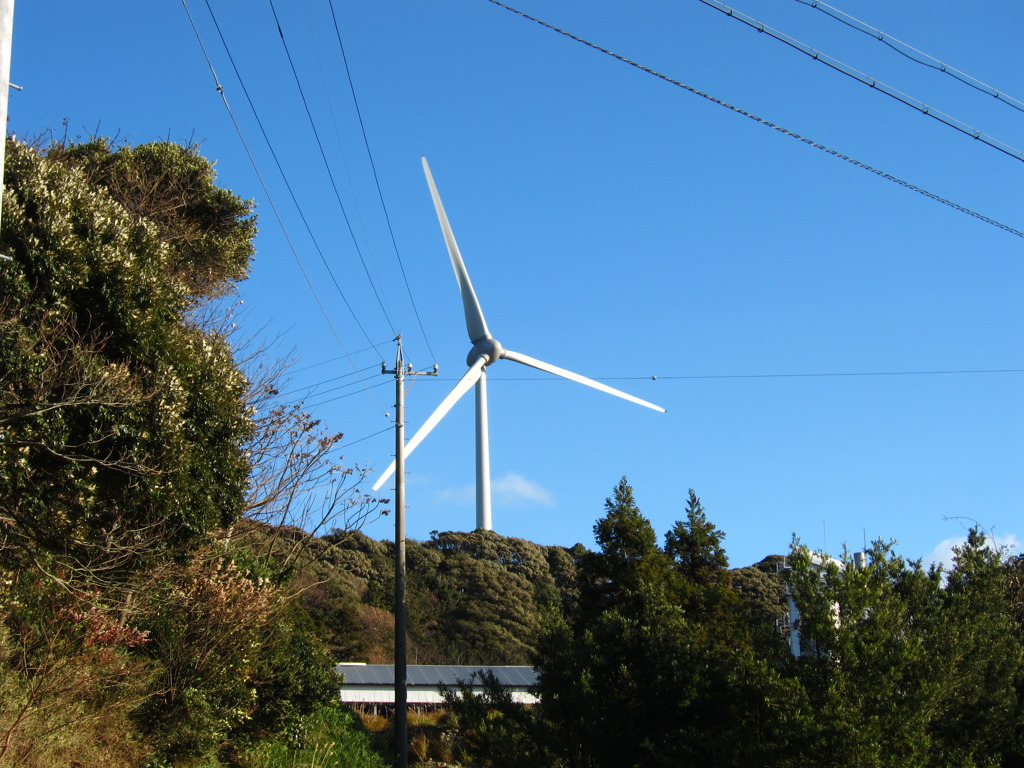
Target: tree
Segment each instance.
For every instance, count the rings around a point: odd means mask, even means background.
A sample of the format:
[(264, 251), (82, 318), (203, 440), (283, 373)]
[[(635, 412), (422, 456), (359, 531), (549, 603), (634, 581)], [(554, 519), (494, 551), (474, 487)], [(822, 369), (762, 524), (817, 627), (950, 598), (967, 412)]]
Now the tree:
[(164, 268), (167, 278), (183, 283), (189, 295), (196, 297), (218, 296), (229, 292), (231, 285), (247, 276), (252, 255), (256, 224), (251, 201), (242, 200), (228, 190), (216, 186), (213, 165), (200, 154), (196, 145), (185, 146), (167, 142), (113, 148), (107, 140), (98, 138), (85, 143), (53, 145), (47, 153), (48, 160), (80, 170), (89, 184), (103, 189), (126, 210), (155, 226), (159, 237), (169, 252)]
[(380, 501), (361, 491), (360, 484), (366, 477), (365, 470), (345, 465), (337, 451), (344, 434), (328, 432), (320, 421), (306, 411), (304, 402), (287, 400), (282, 395), (290, 361), (274, 355), (273, 347), (251, 337), (238, 337), (233, 312), (207, 319), (204, 325), (231, 340), (238, 368), (243, 371), (249, 384), (244, 404), (253, 428), (243, 448), (252, 466), (240, 524), (231, 528), (227, 535), (277, 562), (279, 576), (296, 573), (325, 555), (323, 543), (316, 538), (331, 532), (331, 545), (336, 545), (385, 512)]
[[(0, 613), (21, 664), (14, 678), (34, 691), (33, 706), (7, 730), (7, 742), (22, 752), (49, 748), (34, 735), (54, 708), (109, 716), (138, 706), (140, 687), (125, 688), (99, 661), (135, 669), (134, 682), (149, 682), (152, 668), (138, 652), (154, 639), (136, 627), (150, 568), (238, 518), (251, 468), (243, 446), (253, 427), (245, 408), (246, 379), (236, 367), (226, 337), (199, 327), (190, 315), (198, 300), (185, 262), (151, 220), (129, 210), (79, 168), (15, 142), (8, 143), (1, 251), (12, 258), (0, 270), (0, 505), (0, 572), (19, 575), (4, 592)], [(223, 229), (248, 242), (254, 229), (248, 205), (224, 191)], [(34, 688), (35, 669), (52, 669), (51, 682), (76, 659), (91, 660), (78, 666), (77, 687)], [(45, 595), (64, 612), (54, 615), (28, 609), (25, 590)]]
[(798, 626), (806, 653), (798, 660), (797, 675), (815, 710), (815, 734), (807, 748), (806, 759), (853, 766), (998, 766), (1010, 745), (1020, 711), (1015, 688), (1021, 670), (1022, 650), (1005, 596), (1006, 570), (1001, 553), (985, 546), (984, 536), (972, 530), (966, 543), (956, 550), (955, 564), (946, 578), (939, 568), (924, 569), (919, 562), (908, 562), (896, 554), (892, 544), (874, 542), (864, 568), (857, 568), (846, 555), (842, 561), (826, 560), (819, 567), (806, 550), (796, 546), (791, 556), (791, 586), (801, 614)]
[[(755, 652), (748, 624), (736, 608), (741, 604), (729, 590), (726, 570), (712, 571), (721, 551), (716, 536), (705, 538), (703, 547), (683, 542), (690, 529), (677, 523), (675, 543), (686, 546), (689, 561), (702, 564), (695, 581), (656, 544), (655, 532), (636, 506), (631, 488), (623, 478), (605, 504), (606, 514), (594, 527), (599, 550), (580, 557), (580, 610), (566, 621), (555, 623), (544, 635), (538, 655), (542, 717), (551, 729), (551, 748), (569, 766), (584, 768), (666, 765), (787, 765), (791, 737), (785, 726), (802, 712), (798, 689)], [(699, 502), (693, 494), (689, 523), (700, 523)]]
[(675, 569), (688, 580), (696, 583), (709, 584), (720, 582), (729, 564), (722, 542), (726, 535), (707, 520), (705, 511), (693, 489), (689, 489), (685, 521), (676, 523), (666, 536), (665, 552), (675, 562)]
[[(452, 746), (456, 757), (462, 765), (486, 768), (514, 768), (525, 765), (544, 765), (552, 768), (560, 764), (557, 757), (544, 747), (549, 740), (543, 737), (545, 723), (539, 719), (537, 709), (514, 702), (511, 694), (488, 669), (473, 674), (454, 688), (443, 688), (442, 693), (455, 732)], [(484, 689), (479, 694), (473, 690), (474, 680)]]
[[(153, 223), (128, 211), (75, 166), (53, 161), (24, 145), (12, 142), (7, 153), (4, 227), (0, 248), (13, 259), (0, 272), (0, 291), (6, 297), (0, 327), (0, 422), (5, 428), (0, 449), (0, 514), (5, 522), (6, 553), (32, 565), (83, 577), (126, 566), (158, 541), (182, 541), (235, 521), (241, 510), (250, 467), (243, 445), (253, 427), (245, 411), (246, 379), (233, 364), (232, 351), (223, 335), (205, 332), (190, 321), (191, 292), (181, 264), (172, 265), (173, 254)], [(228, 215), (244, 235), (252, 232), (251, 220)], [(45, 565), (59, 558), (60, 568)]]
[[(1006, 598), (1010, 613), (1016, 626), (1015, 633), (1018, 638), (1024, 638), (1024, 555), (1018, 554), (1007, 560)], [(1018, 718), (1005, 753), (1003, 763), (1004, 768), (1024, 768), (1024, 718)], [(1015, 687), (1018, 708), (1024, 708), (1024, 667), (1017, 673)]]
[(249, 740), (274, 735), (286, 727), (297, 728), (304, 717), (337, 698), (337, 681), (331, 661), (304, 613), (265, 570), (266, 563), (250, 561), (250, 569), (244, 565), (248, 554), (213, 543), (192, 553), (185, 563), (166, 563), (153, 578), (138, 622), (149, 638), (144, 648), (159, 672), (152, 696), (134, 713), (163, 759), (172, 765)]
[(624, 476), (614, 489), (613, 496), (605, 500), (605, 515), (594, 524), (594, 533), (599, 553), (586, 552), (580, 558), (578, 565), (578, 576), (580, 580), (580, 596), (579, 607), (581, 620), (617, 608), (628, 612), (639, 608), (649, 592), (665, 590), (669, 581), (669, 560), (658, 546), (655, 532), (649, 521), (642, 515), (634, 500), (633, 490)]
[[(1012, 601), (1013, 562), (1004, 549), (991, 544), (979, 529), (972, 528), (963, 545), (954, 549), (954, 564), (949, 572), (936, 633), (941, 640), (930, 649), (934, 665), (939, 667), (945, 675), (944, 705), (931, 726), (938, 752), (963, 765), (1000, 765), (1005, 755), (1021, 752), (1021, 727), (1024, 704), (1018, 696), (1024, 668), (1024, 640), (1020, 633)], [(949, 678), (957, 679), (956, 687), (949, 687)], [(933, 765), (940, 763), (936, 754)]]
[(778, 659), (780, 664), (788, 659), (790, 652), (788, 640), (781, 631), (782, 621), (789, 613), (785, 581), (780, 571), (780, 565), (786, 559), (778, 555), (770, 555), (757, 564), (730, 571), (731, 587), (742, 604), (741, 611), (746, 614), (756, 644), (762, 654)]
[(229, 333), (206, 311), (247, 273), (256, 226), (251, 204), (216, 185), (212, 167), (194, 148), (163, 143), (114, 149), (104, 141), (39, 150), (9, 142), (1, 251), (12, 258), (0, 267), (0, 642), (0, 690), (15, 706), (0, 708), (0, 765), (6, 758), (64, 765), (68, 746), (55, 751), (56, 733), (74, 733), (54, 712), (74, 713), (76, 722), (110, 722), (126, 733), (109, 754), (137, 753), (146, 742), (154, 761), (189, 758), (298, 725), (304, 716), (336, 695), (332, 666), (287, 585), (308, 535), (279, 537), (289, 545), (257, 551), (252, 542), (271, 540), (268, 521), (294, 520), (305, 492), (324, 491), (321, 523), (362, 520), (377, 504), (352, 492), (352, 477), (332, 458), (337, 436), (323, 434), (301, 408), (275, 402), (275, 375), (247, 377)]

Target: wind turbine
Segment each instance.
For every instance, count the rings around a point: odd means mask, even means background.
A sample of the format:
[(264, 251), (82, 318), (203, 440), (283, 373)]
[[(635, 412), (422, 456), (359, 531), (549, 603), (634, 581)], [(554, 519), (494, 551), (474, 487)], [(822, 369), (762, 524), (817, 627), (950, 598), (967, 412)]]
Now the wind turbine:
[[(456, 385), (405, 446), (405, 456), (409, 455), (471, 387), (476, 386), (476, 521), (478, 529), (491, 530), (491, 497), (486, 379), (486, 368), (501, 359), (511, 360), (593, 388), (660, 412), (666, 412), (661, 407), (586, 377), (506, 348), (490, 333), (442, 204), (425, 156), (422, 163), (461, 294), (468, 333), (472, 346), (467, 359), (468, 370)], [(374, 491), (379, 490), (395, 471), (396, 463), (392, 462), (372, 487)]]

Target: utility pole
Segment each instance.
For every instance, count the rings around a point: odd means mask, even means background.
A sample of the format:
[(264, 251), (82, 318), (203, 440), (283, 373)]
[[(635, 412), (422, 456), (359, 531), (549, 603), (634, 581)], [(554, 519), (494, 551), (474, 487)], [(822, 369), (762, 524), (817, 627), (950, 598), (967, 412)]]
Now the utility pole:
[(395, 376), (396, 384), (395, 453), (396, 457), (395, 478), (395, 602), (394, 612), (395, 625), (394, 689), (395, 693), (394, 728), (397, 768), (408, 768), (408, 712), (407, 689), (407, 620), (406, 585), (405, 486), (404, 462), (405, 454), (404, 421), (405, 376), (437, 375), (439, 369), (435, 363), (432, 371), (415, 371), (404, 360), (401, 334), (395, 338), (397, 345), (397, 355), (394, 369), (389, 371), (382, 362), (382, 374)]
[(8, 115), (8, 100), (10, 85), (10, 75), (12, 48), (14, 5), (14, 0), (0, 0), (0, 206), (2, 206), (2, 197), (7, 129)]

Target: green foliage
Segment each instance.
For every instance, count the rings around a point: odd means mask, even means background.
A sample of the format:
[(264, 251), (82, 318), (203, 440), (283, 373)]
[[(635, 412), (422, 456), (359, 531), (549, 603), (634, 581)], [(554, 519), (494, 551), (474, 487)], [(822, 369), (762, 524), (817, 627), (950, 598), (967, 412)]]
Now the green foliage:
[(216, 186), (214, 168), (198, 151), (197, 147), (164, 142), (114, 148), (103, 138), (81, 144), (51, 146), (47, 153), (49, 160), (79, 169), (91, 185), (105, 189), (124, 209), (154, 225), (169, 254), (165, 267), (167, 276), (183, 282), (190, 296), (221, 295), (230, 283), (246, 278), (253, 251), (252, 241), (256, 233), (256, 223), (251, 201), (243, 201), (227, 190)]
[[(450, 725), (456, 734), (452, 748), (455, 758), (462, 765), (486, 768), (517, 768), (524, 765), (557, 766), (557, 758), (545, 747), (544, 724), (538, 717), (539, 713), (535, 708), (514, 703), (510, 694), (489, 671), (474, 672), (470, 679), (453, 688), (442, 691), (449, 713)], [(479, 695), (473, 691), (474, 681), (484, 689)]]
[(322, 706), (308, 719), (302, 744), (273, 740), (264, 741), (242, 750), (235, 757), (236, 764), (241, 768), (384, 768), (391, 764), (381, 754), (370, 735), (361, 726), (357, 717), (350, 711), (333, 702)]
[(786, 583), (776, 564), (785, 559), (780, 556), (770, 556), (758, 564), (730, 571), (732, 589), (741, 602), (757, 645), (763, 654), (784, 660), (790, 652), (789, 644), (780, 629), (784, 619), (788, 614), (788, 602), (786, 596)]
[(800, 659), (798, 674), (818, 715), (817, 732), (810, 749), (818, 758), (844, 756), (842, 765), (891, 766), (997, 766), (1012, 743), (1020, 711), (1016, 687), (1022, 668), (1022, 648), (1005, 595), (1007, 568), (1000, 553), (985, 546), (984, 536), (973, 530), (966, 544), (956, 551), (956, 560), (944, 586), (942, 573), (935, 568), (925, 571), (918, 562), (907, 562), (895, 553), (891, 544), (876, 542), (869, 551), (866, 568), (857, 569), (849, 559), (817, 565), (805, 550), (794, 548), (792, 584), (801, 613), (801, 642), (811, 651)]
[(668, 588), (671, 580), (669, 559), (657, 545), (655, 532), (649, 522), (640, 512), (635, 503), (631, 487), (623, 477), (614, 490), (614, 495), (605, 502), (606, 513), (594, 526), (595, 538), (600, 548), (599, 553), (585, 552), (581, 554), (578, 564), (580, 583), (579, 612), (583, 622), (610, 610), (620, 610), (627, 613), (641, 609), (646, 599), (659, 596)]
[(626, 571), (634, 564), (652, 555), (656, 550), (656, 535), (649, 522), (643, 517), (634, 500), (632, 488), (624, 476), (615, 488), (613, 497), (606, 499), (605, 506), (606, 514), (594, 525), (594, 534), (604, 559)]
[(675, 569), (683, 575), (687, 580), (698, 583), (709, 584), (721, 579), (728, 567), (728, 560), (722, 542), (726, 535), (708, 521), (700, 501), (693, 489), (689, 489), (685, 521), (677, 522), (666, 536), (665, 552), (675, 562)]
[(302, 740), (305, 717), (336, 697), (338, 684), (331, 662), (303, 611), (286, 602), (281, 589), (270, 579), (240, 570), (223, 547), (199, 551), (184, 565), (168, 565), (147, 595), (149, 600), (141, 624), (146, 628), (149, 641), (146, 648), (161, 671), (154, 694), (135, 715), (156, 746), (159, 756), (170, 763), (213, 753), (229, 745), (286, 734), (297, 743)]
[[(411, 663), (522, 664), (530, 663), (543, 622), (576, 603), (578, 592), (574, 557), (564, 548), (543, 546), (487, 531), (434, 533), (427, 542), (406, 541), (409, 659)], [(330, 645), (338, 650), (338, 658), (382, 663), (392, 659), (393, 545), (389, 542), (375, 542), (359, 534), (323, 537), (330, 550), (322, 559), (323, 569), (302, 599), (310, 612), (323, 622)]]
[(38, 552), (61, 556), (64, 569), (93, 573), (127, 568), (157, 541), (184, 540), (235, 520), (242, 508), (249, 467), (242, 445), (253, 427), (243, 408), (247, 382), (236, 368), (225, 338), (205, 332), (189, 323), (186, 284), (168, 276), (170, 254), (153, 224), (132, 214), (75, 168), (55, 162), (22, 145), (9, 143), (2, 250), (13, 258), (0, 273), (0, 426), (5, 432), (0, 448), (0, 511), (8, 524), (8, 550), (38, 560)]
[(73, 764), (77, 759), (102, 768), (114, 768), (139, 762), (145, 754), (144, 744), (128, 715), (145, 698), (153, 676), (150, 666), (133, 654), (133, 649), (146, 642), (145, 634), (132, 627), (94, 595), (70, 593), (32, 572), (22, 572), (4, 581), (0, 599), (0, 765), (17, 765), (31, 768)]
[(537, 545), (518, 539), (502, 537), (489, 531), (435, 534), (425, 547), (439, 552), (441, 558), (436, 567), (433, 589), (438, 604), (437, 633), (450, 639), (449, 653), (462, 664), (524, 664), (529, 660), (532, 640), (539, 632), (541, 616), (557, 604), (558, 594), (542, 549)]
[(554, 623), (545, 635), (538, 654), (542, 716), (553, 734), (552, 747), (567, 766), (732, 765), (785, 765), (789, 724), (804, 709), (798, 689), (758, 656), (737, 597), (732, 593), (719, 544), (722, 535), (708, 524), (693, 492), (687, 524), (677, 524), (669, 538), (676, 560), (657, 547), (653, 529), (637, 508), (631, 489), (623, 478), (606, 504), (606, 514), (594, 527), (600, 551), (582, 555), (580, 563), (580, 611), (567, 622)]
[[(256, 549), (239, 517), (258, 498), (264, 509), (289, 510), (260, 484), (306, 488), (310, 477), (344, 476), (336, 467), (321, 468), (333, 437), (320, 437), (299, 408), (260, 417), (252, 384), (241, 371), (228, 338), (197, 318), (200, 301), (228, 291), (248, 270), (255, 224), (250, 205), (215, 185), (211, 165), (193, 149), (160, 144), (118, 148), (97, 140), (84, 145), (52, 147), (46, 154), (9, 142), (1, 251), (11, 257), (0, 271), (0, 714), (0, 765), (215, 765), (242, 745), (276, 736), (300, 744), (310, 715), (338, 695), (331, 661), (313, 627), (285, 589), (306, 538), (282, 536), (285, 548)], [(343, 486), (329, 498), (329, 505), (348, 499)], [(255, 449), (290, 444), (284, 455)]]

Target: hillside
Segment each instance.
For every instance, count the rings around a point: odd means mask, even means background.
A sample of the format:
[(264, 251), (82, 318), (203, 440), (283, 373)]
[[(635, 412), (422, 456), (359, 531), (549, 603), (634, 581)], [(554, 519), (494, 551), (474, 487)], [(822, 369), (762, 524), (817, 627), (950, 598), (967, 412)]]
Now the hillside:
[[(428, 541), (407, 540), (409, 664), (531, 665), (541, 631), (551, 621), (566, 620), (574, 614), (579, 596), (578, 563), (590, 551), (578, 544), (572, 548), (546, 546), (480, 529), (471, 533), (435, 532)], [(394, 542), (374, 540), (359, 532), (337, 532), (311, 541), (307, 563), (297, 581), (303, 590), (301, 602), (318, 625), (333, 656), (340, 661), (393, 662)], [(773, 554), (755, 565), (730, 570), (732, 585), (753, 621), (774, 629), (784, 610), (784, 582), (775, 565), (783, 558)]]

